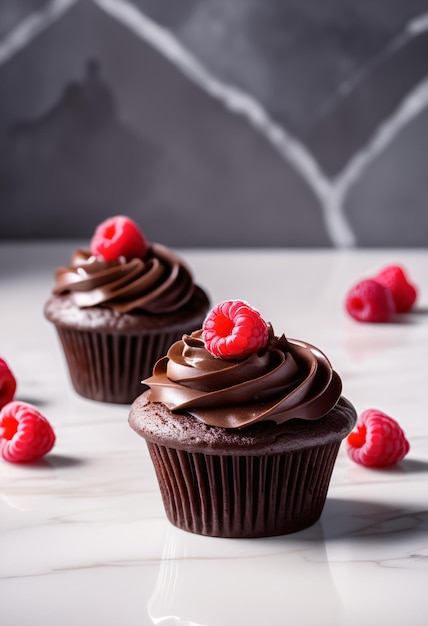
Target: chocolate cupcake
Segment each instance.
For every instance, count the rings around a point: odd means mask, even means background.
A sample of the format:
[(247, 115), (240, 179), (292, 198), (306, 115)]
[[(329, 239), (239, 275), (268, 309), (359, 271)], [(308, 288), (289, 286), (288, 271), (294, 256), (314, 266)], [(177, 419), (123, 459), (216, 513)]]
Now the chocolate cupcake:
[(342, 383), (326, 356), (318, 349), (304, 342), (276, 335), (255, 310), (242, 301), (226, 301), (216, 306), (206, 319), (203, 327), (173, 344), (165, 357), (158, 361), (151, 377), (143, 381), (150, 387), (133, 402), (129, 418), (130, 426), (145, 439), (154, 465), (167, 516), (171, 523), (184, 530), (204, 535), (224, 537), (261, 537), (287, 534), (301, 530), (315, 523), (322, 513), (332, 472), (341, 442), (353, 428), (357, 417), (354, 407), (341, 395)]
[(116, 216), (105, 221), (96, 230), (89, 250), (76, 249), (68, 266), (57, 269), (54, 289), (44, 308), (45, 317), (54, 324), (63, 348), (71, 380), (76, 392), (83, 397), (99, 401), (130, 404), (143, 389), (142, 380), (151, 374), (154, 363), (165, 353), (168, 346), (196, 327), (201, 325), (209, 307), (209, 298), (202, 288), (194, 284), (192, 272), (180, 257), (167, 248), (157, 243), (149, 243), (135, 223), (125, 216)]

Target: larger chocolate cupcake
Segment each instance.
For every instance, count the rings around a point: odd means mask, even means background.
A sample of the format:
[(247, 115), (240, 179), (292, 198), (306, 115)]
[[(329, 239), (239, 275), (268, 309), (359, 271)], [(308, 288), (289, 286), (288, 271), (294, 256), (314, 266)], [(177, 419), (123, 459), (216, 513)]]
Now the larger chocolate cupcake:
[(97, 229), (88, 250), (75, 250), (69, 265), (56, 270), (56, 284), (44, 310), (45, 315), (56, 327), (65, 355), (72, 383), (77, 393), (84, 397), (100, 401), (130, 404), (143, 389), (141, 381), (151, 374), (154, 363), (163, 355), (170, 344), (202, 323), (210, 304), (205, 291), (194, 283), (191, 271), (180, 257), (167, 248), (157, 243), (149, 243), (135, 223), (127, 217), (117, 216), (102, 223)]
[(216, 306), (204, 322), (204, 327), (175, 343), (156, 365), (152, 376), (144, 381), (150, 388), (134, 401), (129, 418), (130, 426), (145, 439), (155, 468), (167, 516), (176, 527), (199, 534), (224, 537), (256, 537), (280, 535), (299, 531), (315, 523), (322, 513), (332, 472), (341, 442), (353, 428), (357, 416), (354, 408), (341, 394), (341, 380), (323, 353), (307, 343), (275, 335), (270, 325), (266, 325), (257, 312), (242, 301), (228, 301)]

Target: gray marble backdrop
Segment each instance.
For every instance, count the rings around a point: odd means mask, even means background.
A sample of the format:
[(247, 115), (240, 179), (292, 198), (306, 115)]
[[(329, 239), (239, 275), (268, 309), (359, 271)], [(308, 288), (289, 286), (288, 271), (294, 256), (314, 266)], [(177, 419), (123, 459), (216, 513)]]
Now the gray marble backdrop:
[(428, 237), (428, 0), (0, 0), (0, 238), (88, 238), (99, 221), (113, 214), (126, 213), (139, 221), (149, 239), (173, 246), (315, 246), (319, 247), (426, 246)]

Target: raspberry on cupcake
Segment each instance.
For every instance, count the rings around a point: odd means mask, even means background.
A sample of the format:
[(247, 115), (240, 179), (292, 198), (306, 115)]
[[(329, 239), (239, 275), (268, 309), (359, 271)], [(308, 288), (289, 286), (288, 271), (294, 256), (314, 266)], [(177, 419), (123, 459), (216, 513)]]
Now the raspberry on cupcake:
[(108, 261), (113, 261), (123, 256), (128, 259), (137, 258), (144, 258), (149, 250), (149, 245), (144, 235), (136, 223), (128, 217), (119, 215), (108, 219), (98, 225), (92, 238), (90, 244), (90, 248), (92, 255), (101, 257)]
[(208, 350), (214, 355), (226, 359), (241, 359), (257, 351), (265, 346), (268, 340), (268, 327), (258, 311), (252, 308), (245, 302), (239, 300), (223, 302), (214, 307), (204, 322), (202, 337)]

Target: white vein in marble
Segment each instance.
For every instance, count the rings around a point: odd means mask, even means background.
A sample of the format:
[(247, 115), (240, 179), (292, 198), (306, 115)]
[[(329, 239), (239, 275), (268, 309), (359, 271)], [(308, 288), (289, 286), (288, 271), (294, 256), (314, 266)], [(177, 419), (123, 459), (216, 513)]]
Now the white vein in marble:
[(51, 0), (39, 8), (31, 12), (0, 41), (0, 66), (11, 59), (15, 55), (31, 43), (33, 39), (38, 36), (66, 13), (78, 0)]

